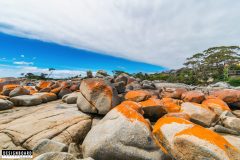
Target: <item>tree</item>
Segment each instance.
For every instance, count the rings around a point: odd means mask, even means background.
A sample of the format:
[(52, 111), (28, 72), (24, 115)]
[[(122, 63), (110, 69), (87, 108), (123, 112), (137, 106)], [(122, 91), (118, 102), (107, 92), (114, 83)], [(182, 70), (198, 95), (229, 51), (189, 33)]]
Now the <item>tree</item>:
[(192, 76), (193, 76), (197, 77), (196, 78), (197, 83), (207, 83), (210, 78), (213, 78), (215, 81), (224, 80), (226, 79), (226, 66), (231, 66), (235, 65), (240, 62), (240, 57), (239, 53), (240, 49), (239, 46), (222, 46), (218, 47), (213, 47), (206, 50), (201, 53), (198, 53), (189, 58), (187, 58), (185, 63), (183, 64), (189, 69), (189, 73), (191, 70)]
[(49, 75), (45, 73), (41, 73), (39, 77), (41, 79), (46, 79), (46, 76)]
[(111, 71), (113, 72), (113, 76), (116, 77), (121, 74), (124, 73), (128, 75), (130, 75), (130, 74), (124, 71), (116, 70)]
[(57, 70), (54, 68), (50, 68), (48, 69), (50, 73), (49, 73), (47, 78), (49, 78), (52, 74), (54, 70)]
[(91, 70), (89, 70), (86, 72), (87, 78), (93, 78), (93, 75)]

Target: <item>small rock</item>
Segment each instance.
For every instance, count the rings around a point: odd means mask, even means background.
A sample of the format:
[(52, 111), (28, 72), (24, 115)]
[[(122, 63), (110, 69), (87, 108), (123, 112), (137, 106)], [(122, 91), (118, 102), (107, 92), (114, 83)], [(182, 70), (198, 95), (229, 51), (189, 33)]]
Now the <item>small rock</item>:
[(9, 96), (9, 93), (16, 88), (20, 86), (18, 85), (13, 84), (13, 85), (10, 84), (8, 85), (3, 86), (2, 94), (6, 96)]
[(58, 94), (58, 97), (61, 98), (65, 95), (72, 93), (72, 91), (70, 89), (66, 88), (62, 88)]
[(63, 96), (62, 99), (62, 101), (67, 103), (68, 104), (76, 104), (77, 103), (78, 93), (79, 92), (74, 92)]
[(240, 118), (240, 110), (236, 110), (234, 111), (231, 112), (237, 117)]
[(18, 87), (14, 89), (9, 93), (10, 98), (11, 97), (12, 97), (24, 95), (29, 95), (30, 93), (31, 92), (23, 87)]
[(117, 82), (124, 82), (122, 83), (126, 86), (128, 83), (129, 75), (125, 74), (126, 73), (122, 73), (115, 78), (115, 82), (119, 83)]
[(188, 91), (186, 90), (188, 89), (182, 88), (164, 88), (160, 90), (160, 94), (159, 96), (163, 98), (170, 98), (181, 99), (182, 94)]
[(61, 91), (62, 87), (58, 87), (53, 89), (52, 88), (51, 93), (55, 93), (56, 95)]
[(240, 119), (235, 117), (223, 117), (225, 118), (221, 118), (221, 121), (224, 127), (229, 128), (236, 131), (240, 133)]
[(23, 96), (18, 96), (10, 98), (10, 101), (14, 103), (15, 106), (31, 106), (38, 105), (42, 103), (42, 99), (39, 96), (35, 95), (36, 96), (32, 95), (21, 95)]
[(125, 95), (125, 99), (128, 100), (138, 102), (146, 100), (151, 97), (151, 93), (147, 91), (143, 90), (136, 90), (134, 91), (130, 91)]
[(52, 101), (57, 100), (57, 98), (56, 94), (52, 93), (44, 92), (40, 93), (36, 93), (32, 95), (39, 96), (41, 98), (43, 103), (49, 102)]
[(216, 119), (216, 114), (212, 111), (206, 107), (200, 104), (188, 102), (186, 102), (181, 105), (181, 112), (188, 114), (190, 117), (191, 121), (193, 121), (193, 122), (203, 126), (210, 126)]
[(180, 104), (181, 106), (182, 101), (173, 99), (171, 98), (164, 98), (162, 99), (161, 99), (163, 107), (165, 108), (168, 113), (175, 113), (180, 111), (181, 108)]
[(201, 103), (205, 98), (204, 92), (203, 94), (201, 91), (193, 90), (195, 91), (191, 91), (185, 92), (182, 94), (182, 100), (186, 102), (190, 102)]
[(144, 117), (148, 118), (149, 119), (151, 120), (149, 121), (156, 121), (160, 118), (167, 113), (167, 112), (163, 106), (161, 100), (159, 99), (151, 98), (145, 101), (140, 102), (139, 104), (142, 105), (142, 108), (144, 112)]
[(141, 89), (141, 85), (136, 81), (129, 83), (126, 87), (126, 91), (135, 90), (140, 90)]
[(9, 109), (13, 108), (13, 103), (12, 102), (8, 100), (0, 99), (0, 111), (3, 110)]
[(62, 83), (61, 81), (60, 87), (65, 88), (70, 88), (71, 84), (72, 85), (71, 81), (63, 81)]
[(73, 84), (69, 89), (73, 92), (79, 90), (79, 84)]
[(26, 89), (29, 90), (30, 94), (31, 95), (38, 92), (35, 88), (34, 86), (22, 86)]
[(210, 84), (209, 87), (222, 88), (230, 88), (231, 87), (228, 83), (224, 82), (218, 82), (214, 84)]
[(68, 149), (68, 153), (71, 154), (76, 158), (83, 158), (83, 155), (81, 149), (80, 148), (82, 147), (77, 147), (79, 146), (75, 143), (70, 143)]
[(143, 89), (152, 89), (152, 90), (156, 89), (156, 87), (153, 82), (146, 80), (145, 80), (141, 82), (142, 86), (140, 87)]
[(125, 92), (125, 86), (124, 82), (120, 81), (122, 82), (118, 82), (114, 83), (113, 84), (116, 89), (119, 95), (120, 94)]
[(50, 87), (53, 83), (54, 82), (48, 81), (41, 81), (36, 85), (36, 89), (39, 90), (43, 89), (44, 88)]
[(43, 139), (39, 141), (33, 148), (33, 152), (38, 155), (48, 152), (67, 152), (68, 150), (68, 146), (62, 143), (47, 139)]
[(51, 88), (49, 87), (47, 87), (42, 89), (38, 92), (50, 92), (51, 90)]
[(12, 84), (16, 85), (19, 85), (20, 84), (20, 80), (12, 77), (7, 77), (9, 78), (0, 78), (0, 93), (1, 93), (4, 86), (7, 85), (11, 85), (9, 84), (14, 85)]
[(10, 98), (8, 96), (0, 95), (0, 99), (7, 100)]
[(107, 72), (103, 70), (98, 70), (95, 76), (95, 77), (99, 78), (103, 78), (108, 76)]
[(214, 127), (214, 131), (221, 133), (226, 133), (234, 135), (240, 135), (240, 132), (238, 132), (234, 130), (224, 127), (220, 125), (215, 125)]

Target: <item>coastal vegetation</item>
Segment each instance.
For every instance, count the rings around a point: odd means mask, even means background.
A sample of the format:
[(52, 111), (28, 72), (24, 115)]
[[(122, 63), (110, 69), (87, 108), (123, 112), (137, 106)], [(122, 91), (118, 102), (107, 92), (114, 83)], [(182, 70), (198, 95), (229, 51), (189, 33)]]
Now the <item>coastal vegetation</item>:
[[(238, 46), (220, 46), (218, 47), (212, 47), (203, 51), (204, 52), (197, 53), (190, 57), (186, 59), (183, 67), (179, 69), (174, 70), (170, 70), (156, 73), (146, 73), (140, 72), (131, 74), (120, 70), (116, 70), (112, 71), (115, 78), (122, 73), (124, 73), (139, 79), (144, 80), (160, 80), (169, 82), (190, 84), (191, 85), (206, 85), (211, 83), (215, 83), (221, 81), (227, 82), (233, 86), (240, 86), (240, 53), (239, 55), (240, 47)], [(54, 74), (54, 68), (49, 68), (49, 74), (43, 73), (39, 75), (31, 73), (22, 74), (23, 77), (29, 79), (44, 79), (42, 80), (50, 79), (54, 79), (49, 77)], [(86, 71), (86, 77), (90, 78), (94, 76), (91, 70)], [(70, 77), (67, 79), (77, 78), (81, 78), (81, 75), (77, 75), (74, 77)]]

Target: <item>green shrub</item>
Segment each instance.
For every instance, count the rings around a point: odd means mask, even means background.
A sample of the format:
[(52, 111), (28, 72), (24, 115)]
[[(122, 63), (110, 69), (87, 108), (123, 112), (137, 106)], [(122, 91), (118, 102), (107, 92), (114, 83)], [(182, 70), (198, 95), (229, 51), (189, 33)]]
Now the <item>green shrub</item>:
[(240, 76), (236, 77), (233, 77), (229, 78), (228, 83), (233, 86), (240, 86)]

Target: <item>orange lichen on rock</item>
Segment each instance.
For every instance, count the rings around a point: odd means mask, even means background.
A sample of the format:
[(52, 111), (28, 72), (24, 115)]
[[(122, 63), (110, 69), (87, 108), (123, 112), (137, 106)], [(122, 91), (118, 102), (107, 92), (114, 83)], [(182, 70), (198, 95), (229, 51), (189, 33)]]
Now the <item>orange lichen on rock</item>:
[(159, 132), (159, 129), (164, 125), (173, 123), (186, 124), (193, 124), (193, 123), (187, 120), (181, 118), (171, 117), (162, 117), (164, 118), (160, 118), (155, 124), (153, 128), (153, 133), (155, 133)]
[(175, 112), (179, 112), (181, 108), (181, 106), (177, 105), (181, 103), (180, 102), (179, 100), (175, 100), (171, 98), (163, 98), (161, 101), (163, 106), (166, 110), (168, 113)]
[(203, 92), (196, 90), (192, 90), (194, 91), (190, 91), (183, 93), (181, 97), (183, 101), (187, 102), (191, 102), (200, 103), (205, 99), (205, 96)]
[[(195, 107), (200, 107), (205, 109), (210, 110), (206, 105), (199, 104), (194, 102), (185, 102), (191, 104)], [(182, 109), (180, 112), (183, 111)], [(185, 103), (184, 102), (184, 104), (185, 104)]]
[(165, 149), (161, 143), (159, 143), (155, 136), (153, 136), (154, 140), (154, 142), (158, 145), (161, 150), (162, 151), (167, 155), (169, 155), (169, 152)]
[(162, 98), (161, 101), (164, 102), (170, 102), (175, 103), (175, 104), (180, 106), (183, 102), (184, 101), (176, 99), (170, 98)]
[(40, 90), (44, 88), (46, 88), (51, 86), (52, 82), (48, 81), (40, 81), (38, 85), (36, 86), (38, 90)]
[(153, 106), (162, 106), (162, 101), (159, 99), (153, 98), (149, 98), (148, 100), (140, 102), (138, 103), (142, 105), (142, 107)]
[(62, 87), (58, 87), (56, 88), (51, 90), (50, 92), (53, 93), (57, 94), (61, 91)]
[(230, 110), (230, 109), (226, 103), (220, 99), (218, 98), (210, 98), (212, 99), (207, 99), (202, 102), (202, 105), (207, 107), (212, 110), (214, 110), (214, 108), (218, 108), (224, 111), (226, 110)]
[(188, 114), (180, 112), (175, 112), (177, 113), (172, 112), (174, 113), (169, 113), (163, 116), (166, 117), (173, 117), (185, 119), (189, 121), (190, 121), (190, 116)]
[(36, 89), (35, 89), (31, 86), (24, 86), (25, 89), (29, 90), (31, 95), (38, 92), (37, 91)]
[(16, 88), (17, 87), (19, 87), (19, 85), (11, 84), (7, 84), (9, 85), (4, 85), (3, 88), (3, 90), (12, 90)]
[(215, 91), (212, 93), (210, 94), (212, 95), (219, 98), (220, 100), (221, 98), (224, 102), (229, 103), (234, 103), (240, 101), (240, 90), (228, 89), (225, 89), (221, 90)]
[(235, 150), (238, 150), (233, 146), (221, 136), (218, 134), (208, 129), (202, 127), (198, 125), (196, 125), (192, 127), (184, 130), (176, 134), (175, 137), (177, 136), (184, 135), (191, 135), (200, 138), (200, 139), (208, 141), (208, 142), (217, 146), (225, 151), (226, 151), (227, 148), (231, 148)]
[(142, 122), (144, 124), (150, 129), (151, 127), (148, 121), (146, 121), (142, 115), (136, 110), (139, 106), (139, 104), (129, 101), (122, 103), (114, 108), (116, 110), (126, 117), (128, 120), (132, 122), (137, 121)]
[(6, 100), (10, 98), (8, 96), (0, 95), (0, 99), (3, 99)]
[(173, 98), (180, 99), (182, 94), (188, 91), (187, 90), (186, 88), (164, 88), (160, 90), (161, 92), (160, 91), (160, 96), (163, 98)]
[(106, 96), (111, 97), (113, 96), (113, 94), (111, 86), (107, 85), (105, 81), (102, 79), (86, 79), (81, 82), (87, 84), (87, 86), (89, 89), (90, 90), (93, 92), (98, 93), (100, 92), (105, 94)]
[(130, 100), (138, 102), (145, 100), (151, 97), (151, 96), (150, 92), (143, 90), (133, 90), (135, 91), (130, 91), (125, 95), (125, 99), (128, 100)]
[(142, 109), (142, 105), (139, 103), (131, 101), (125, 101), (120, 104), (131, 108), (135, 110), (141, 114), (145, 114), (144, 113)]

